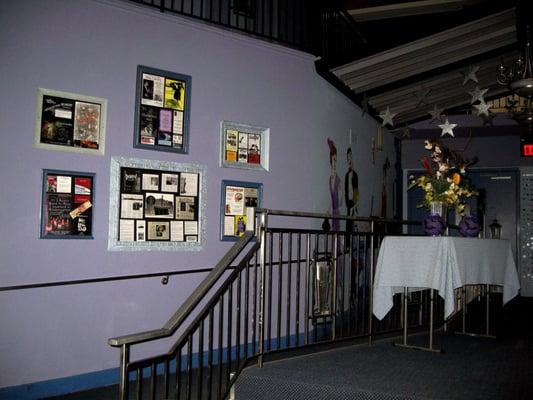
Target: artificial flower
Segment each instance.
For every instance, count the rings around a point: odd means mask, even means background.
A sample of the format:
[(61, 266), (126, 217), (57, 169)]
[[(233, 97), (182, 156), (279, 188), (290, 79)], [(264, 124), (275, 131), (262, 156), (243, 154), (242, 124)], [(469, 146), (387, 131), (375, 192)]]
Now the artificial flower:
[(424, 148), (432, 152), (430, 159), (424, 156), (421, 160), (425, 174), (417, 178), (410, 176), (410, 184), (408, 190), (419, 186), (424, 192), (424, 201), (418, 206), (429, 209), (431, 202), (438, 201), (444, 202), (451, 208), (455, 208), (459, 214), (463, 215), (465, 210), (465, 199), (479, 194), (470, 186), (466, 173), (466, 168), (478, 160), (465, 160), (456, 152), (450, 150), (437, 141), (424, 140)]

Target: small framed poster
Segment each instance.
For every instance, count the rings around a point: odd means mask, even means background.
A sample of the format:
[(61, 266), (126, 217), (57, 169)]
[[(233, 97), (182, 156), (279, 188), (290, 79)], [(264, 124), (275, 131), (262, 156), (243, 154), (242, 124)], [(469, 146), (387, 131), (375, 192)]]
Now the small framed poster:
[(248, 230), (254, 230), (254, 208), (261, 208), (262, 198), (262, 191), (263, 185), (260, 183), (237, 181), (223, 180), (221, 188), (221, 220), (220, 224), (221, 236), (221, 240), (226, 241), (235, 241)]
[(204, 221), (206, 177), (206, 167), (197, 165), (119, 157), (112, 157), (111, 162), (111, 178), (109, 235), (108, 250), (201, 250), (204, 243)]
[(93, 173), (53, 170), (43, 169), (40, 239), (93, 239), (93, 215), (95, 174)]
[(104, 155), (107, 100), (100, 98), (40, 88), (38, 88), (38, 95), (34, 144), (38, 148), (50, 150), (56, 150), (100, 155)]
[(269, 167), (269, 137), (270, 129), (228, 121), (221, 121), (221, 166), (228, 167), (268, 171)]
[(139, 148), (187, 154), (188, 151), (189, 133), (191, 84), (190, 76), (138, 65), (137, 70), (137, 80), (135, 110), (134, 147)]

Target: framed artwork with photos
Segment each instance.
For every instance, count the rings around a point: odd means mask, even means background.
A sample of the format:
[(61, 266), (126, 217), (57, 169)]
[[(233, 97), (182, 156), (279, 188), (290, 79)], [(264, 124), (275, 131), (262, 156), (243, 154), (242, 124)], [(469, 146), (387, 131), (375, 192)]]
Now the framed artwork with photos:
[(45, 239), (93, 239), (93, 215), (95, 174), (91, 173), (45, 169), (43, 172), (42, 189), (40, 238)]
[(188, 150), (191, 88), (191, 80), (190, 76), (144, 66), (137, 66), (137, 79), (135, 109), (134, 138), (134, 147), (146, 149), (187, 154)]
[(269, 137), (270, 129), (266, 128), (228, 121), (221, 121), (221, 141), (220, 160), (221, 166), (226, 167), (268, 171), (269, 169)]
[(105, 141), (107, 99), (47, 89), (39, 88), (38, 94), (34, 143), (35, 147), (41, 149), (83, 153), (89, 154), (104, 155)]
[(254, 209), (262, 207), (262, 195), (263, 187), (262, 183), (238, 181), (227, 180), (223, 180), (221, 186), (221, 220), (220, 222), (221, 240), (226, 241), (235, 241), (244, 234), (246, 230), (255, 230)]
[(111, 178), (109, 235), (108, 250), (198, 250), (202, 248), (205, 235), (204, 231), (205, 193), (206, 167), (197, 165), (119, 157), (112, 157), (111, 162)]

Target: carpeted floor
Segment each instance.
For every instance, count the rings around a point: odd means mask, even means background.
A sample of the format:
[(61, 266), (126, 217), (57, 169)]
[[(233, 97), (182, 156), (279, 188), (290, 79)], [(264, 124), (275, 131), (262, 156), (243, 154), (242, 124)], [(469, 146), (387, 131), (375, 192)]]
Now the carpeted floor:
[[(391, 340), (377, 343), (371, 346), (355, 346), (268, 363), (261, 369), (254, 367), (247, 368), (237, 382), (236, 399), (241, 400), (286, 399), (329, 399), (382, 400), (416, 399), (455, 400), (528, 400), (533, 399), (533, 361), (532, 300), (519, 300), (506, 307), (498, 324), (498, 339), (477, 338), (457, 335), (436, 335), (436, 345), (444, 349), (444, 355), (392, 346)], [(412, 344), (424, 345), (427, 341), (427, 336), (410, 337)]]
[[(252, 366), (248, 367), (237, 380), (235, 400), (271, 400), (275, 399), (292, 400), (346, 400), (427, 400), (533, 400), (533, 298), (525, 299), (517, 298), (506, 306), (496, 322), (498, 339), (475, 338), (466, 336), (438, 334), (435, 339), (436, 346), (444, 348), (445, 354), (438, 354), (392, 346), (391, 340), (376, 343), (371, 346), (363, 345), (347, 347), (282, 360), (267, 362), (262, 369)], [(116, 386), (56, 397), (57, 400), (116, 399), (118, 390)], [(424, 345), (428, 338), (420, 335), (409, 339), (412, 344)]]

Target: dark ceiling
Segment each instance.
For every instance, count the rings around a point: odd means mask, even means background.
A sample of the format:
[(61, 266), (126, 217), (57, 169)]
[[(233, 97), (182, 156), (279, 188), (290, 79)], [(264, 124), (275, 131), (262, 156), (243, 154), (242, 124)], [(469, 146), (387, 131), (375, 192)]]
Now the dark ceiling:
[[(316, 67), (319, 72), (381, 122), (379, 115), (389, 108), (394, 115), (394, 129), (431, 118), (429, 111), (435, 107), (442, 109), (446, 115), (472, 112), (472, 92), (477, 86), (481, 89), (488, 89), (483, 98), (487, 101), (511, 94), (506, 87), (496, 83), (496, 71), (502, 60), (508, 62), (515, 59), (519, 54), (525, 40), (527, 17), (532, 15), (531, 0), (511, 0), (503, 1), (481, 0), (433, 0), (405, 1), (345, 0), (344, 5), (348, 13), (355, 21), (358, 39), (358, 52), (349, 54), (349, 59), (332, 64), (331, 60), (319, 60)], [(471, 80), (465, 81), (465, 75), (474, 69), (478, 83)]]

